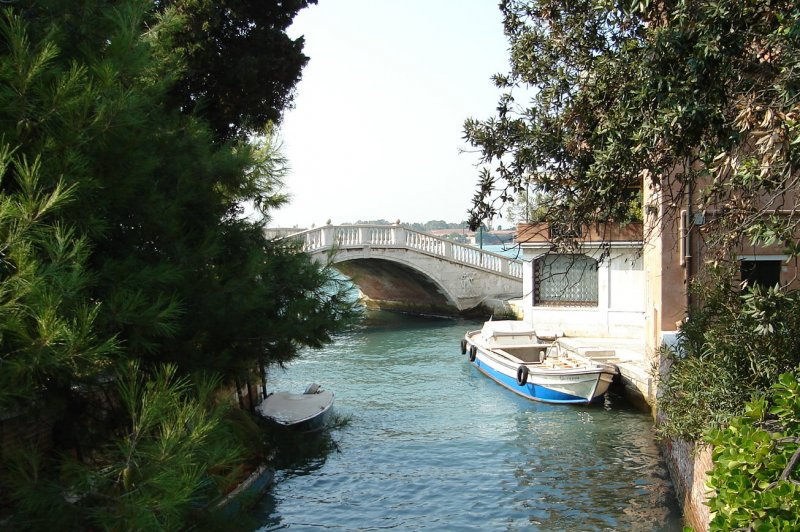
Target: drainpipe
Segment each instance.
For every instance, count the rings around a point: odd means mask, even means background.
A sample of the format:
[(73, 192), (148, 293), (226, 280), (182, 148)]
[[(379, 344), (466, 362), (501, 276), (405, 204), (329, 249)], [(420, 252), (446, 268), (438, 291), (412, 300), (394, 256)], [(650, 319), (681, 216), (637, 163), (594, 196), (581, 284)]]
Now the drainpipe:
[(530, 223), (530, 217), (531, 211), (530, 207), (529, 188), (530, 184), (529, 180), (526, 180), (526, 189), (525, 212), (525, 221), (526, 223)]
[(692, 209), (693, 184), (691, 180), (688, 182), (686, 214), (685, 237), (685, 274), (686, 296), (686, 308), (687, 316), (692, 304), (692, 298), (690, 288), (690, 284), (692, 280), (693, 273), (692, 262), (692, 247), (691, 231), (694, 224)]

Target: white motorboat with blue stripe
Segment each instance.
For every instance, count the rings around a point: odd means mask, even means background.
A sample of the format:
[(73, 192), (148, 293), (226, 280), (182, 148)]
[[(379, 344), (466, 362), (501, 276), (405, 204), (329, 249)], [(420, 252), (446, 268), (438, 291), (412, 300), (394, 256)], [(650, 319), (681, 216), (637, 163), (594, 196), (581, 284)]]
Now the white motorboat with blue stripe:
[(606, 393), (618, 371), (613, 365), (596, 362), (580, 354), (562, 352), (556, 343), (540, 341), (532, 327), (523, 321), (501, 320), (486, 322), (481, 330), (468, 332), (461, 343), (462, 354), (468, 354), (470, 362), (481, 372), (508, 389), (528, 399), (550, 403), (587, 404), (599, 399)]

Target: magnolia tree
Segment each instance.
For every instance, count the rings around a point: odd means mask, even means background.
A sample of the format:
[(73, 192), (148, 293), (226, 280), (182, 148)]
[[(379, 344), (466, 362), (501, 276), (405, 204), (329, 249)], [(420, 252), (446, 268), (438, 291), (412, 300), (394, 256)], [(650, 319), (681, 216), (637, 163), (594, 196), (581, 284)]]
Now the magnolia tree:
[[(170, 494), (175, 507), (164, 514), (164, 528), (187, 529), (185, 518), (203, 506), (210, 492), (195, 490), (239, 458), (213, 450), (243, 443), (235, 435), (214, 447), (207, 434), (232, 430), (205, 400), (221, 387), (247, 378), (261, 366), (291, 361), (303, 346), (319, 347), (358, 314), (352, 299), (330, 269), (311, 260), (297, 244), (268, 240), (263, 231), (269, 211), (286, 200), (280, 191), (284, 165), (268, 123), (288, 105), (303, 63), (302, 40), (291, 40), (283, 32), (299, 9), (312, 2), (278, 2), (268, 8), (247, 0), (220, 3), (185, 0), (165, 2), (44, 1), (0, 3), (0, 354), (0, 418), (54, 419), (51, 442), (40, 451), (26, 442), (5, 440), (0, 470), (0, 522), (26, 529), (51, 528), (67, 498), (79, 524), (71, 528), (153, 528), (153, 523), (137, 520), (128, 512), (147, 504), (129, 504), (133, 491), (151, 500)], [(135, 367), (142, 390), (156, 388), (165, 394), (125, 393), (113, 387), (119, 367)], [(155, 452), (170, 444), (166, 428), (182, 426), (170, 469), (156, 460)], [(129, 461), (138, 463), (119, 474), (119, 450), (146, 431), (152, 445), (130, 445)], [(242, 217), (242, 204), (255, 204), (266, 218), (256, 221)], [(153, 417), (147, 431), (137, 425), (149, 403)], [(206, 374), (203, 394), (189, 383)], [(90, 469), (75, 477), (65, 473), (71, 466)], [(203, 78), (216, 80), (201, 91)]]
[(505, 31), (510, 43), (511, 72), (493, 77), (502, 93), (495, 118), (465, 121), (465, 138), (482, 153), (484, 163), (471, 212), (471, 225), (496, 215), (500, 205), (530, 187), (550, 198), (544, 219), (576, 223), (632, 220), (640, 213), (642, 186), (661, 192), (667, 214), (683, 202), (686, 192), (693, 188), (695, 205), (709, 215), (705, 237), (710, 248), (729, 248), (738, 244), (742, 233), (758, 242), (780, 242), (797, 251), (797, 181), (800, 176), (800, 101), (797, 74), (800, 64), (797, 2), (790, 1), (663, 1), (619, 2), (613, 0), (539, 1), (508, 0), (501, 2)]

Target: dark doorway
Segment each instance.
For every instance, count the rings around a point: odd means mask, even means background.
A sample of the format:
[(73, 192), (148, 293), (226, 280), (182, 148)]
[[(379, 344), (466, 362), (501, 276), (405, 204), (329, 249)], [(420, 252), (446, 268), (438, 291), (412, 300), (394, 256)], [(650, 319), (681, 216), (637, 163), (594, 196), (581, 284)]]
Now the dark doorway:
[(764, 288), (773, 287), (780, 282), (780, 276), (782, 260), (759, 260), (755, 261), (741, 260), (741, 277), (742, 281), (747, 281), (748, 288), (757, 285)]

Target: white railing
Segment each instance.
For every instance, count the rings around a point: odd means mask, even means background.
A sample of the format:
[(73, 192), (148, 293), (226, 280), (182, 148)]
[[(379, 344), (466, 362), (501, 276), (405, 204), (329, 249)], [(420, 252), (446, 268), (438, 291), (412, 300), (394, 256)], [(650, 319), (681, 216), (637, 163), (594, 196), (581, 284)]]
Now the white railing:
[(440, 257), (456, 263), (464, 264), (521, 279), (522, 275), (522, 261), (441, 238), (398, 225), (345, 225), (339, 226), (327, 225), (294, 234), (286, 237), (303, 240), (303, 251), (311, 253), (328, 250), (335, 246), (341, 249), (370, 247), (377, 248), (405, 248)]

